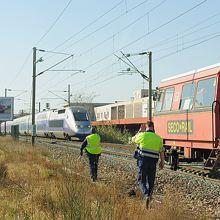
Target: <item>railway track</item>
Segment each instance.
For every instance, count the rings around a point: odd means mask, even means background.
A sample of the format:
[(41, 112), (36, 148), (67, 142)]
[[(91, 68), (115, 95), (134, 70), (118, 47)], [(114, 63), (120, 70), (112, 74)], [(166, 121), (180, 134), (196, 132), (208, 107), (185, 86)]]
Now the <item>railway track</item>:
[[(104, 143), (102, 144), (103, 148), (102, 155), (116, 161), (121, 162), (129, 163), (130, 164), (134, 164), (135, 162), (132, 155), (132, 151), (135, 149), (128, 145), (123, 145), (108, 143)], [(197, 167), (184, 164), (180, 165), (178, 170), (176, 171), (171, 171), (168, 164), (166, 164), (165, 167), (166, 170), (170, 170), (170, 172), (184, 173), (185, 175), (194, 176), (195, 178), (202, 179), (200, 178), (205, 179), (211, 181), (216, 184), (216, 183), (220, 185), (220, 179), (216, 179), (212, 178), (211, 177), (209, 172), (203, 169), (203, 167)], [(81, 144), (81, 142), (77, 141), (66, 141), (59, 139), (53, 140), (55, 139), (37, 138), (36, 141), (37, 144), (45, 144), (58, 147), (62, 150), (65, 148), (69, 150), (74, 150), (78, 152), (76, 153), (79, 153)], [(30, 142), (32, 140), (29, 138), (25, 137), (21, 137), (18, 139), (22, 141), (26, 141)], [(127, 152), (121, 152), (123, 151), (121, 150), (125, 151)]]

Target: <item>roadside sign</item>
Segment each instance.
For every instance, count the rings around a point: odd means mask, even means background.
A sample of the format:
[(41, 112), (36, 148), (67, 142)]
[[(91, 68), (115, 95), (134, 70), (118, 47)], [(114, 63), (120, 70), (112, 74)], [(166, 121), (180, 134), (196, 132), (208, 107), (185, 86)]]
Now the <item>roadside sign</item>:
[(14, 106), (14, 97), (0, 97), (0, 121), (11, 121), (13, 120)]

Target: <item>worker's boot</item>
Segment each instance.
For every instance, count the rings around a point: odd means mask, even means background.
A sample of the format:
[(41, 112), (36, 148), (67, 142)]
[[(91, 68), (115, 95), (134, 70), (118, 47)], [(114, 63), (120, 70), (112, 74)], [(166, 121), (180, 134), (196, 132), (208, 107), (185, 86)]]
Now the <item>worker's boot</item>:
[(97, 175), (94, 174), (92, 177), (92, 181), (94, 182), (97, 181)]
[(130, 190), (128, 193), (129, 197), (136, 197), (136, 193), (134, 189)]
[(145, 197), (146, 205), (146, 209), (150, 209), (150, 200), (151, 202), (150, 197)]

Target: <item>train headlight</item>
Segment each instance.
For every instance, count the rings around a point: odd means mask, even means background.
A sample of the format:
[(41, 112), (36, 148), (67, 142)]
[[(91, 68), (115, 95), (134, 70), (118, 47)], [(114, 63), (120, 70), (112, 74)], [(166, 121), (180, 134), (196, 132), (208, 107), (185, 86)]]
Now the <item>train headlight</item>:
[(91, 128), (90, 124), (89, 126), (88, 124), (88, 128)]
[(75, 125), (76, 129), (77, 128), (81, 127), (79, 125)]

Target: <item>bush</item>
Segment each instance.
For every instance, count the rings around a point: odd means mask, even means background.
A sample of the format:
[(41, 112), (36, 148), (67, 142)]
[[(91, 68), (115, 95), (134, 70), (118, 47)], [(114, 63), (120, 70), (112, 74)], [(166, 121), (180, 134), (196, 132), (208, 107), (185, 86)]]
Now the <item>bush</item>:
[(102, 142), (118, 143), (121, 144), (128, 144), (130, 137), (131, 139), (131, 134), (125, 129), (122, 131), (114, 126), (98, 126), (97, 129), (98, 134), (101, 136)]

